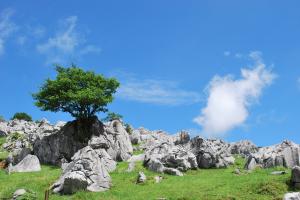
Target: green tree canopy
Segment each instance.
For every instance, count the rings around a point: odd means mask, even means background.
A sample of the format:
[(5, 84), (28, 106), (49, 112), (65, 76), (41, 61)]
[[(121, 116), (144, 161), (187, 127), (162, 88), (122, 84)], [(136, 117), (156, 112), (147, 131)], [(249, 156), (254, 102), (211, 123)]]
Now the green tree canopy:
[(14, 120), (15, 119), (28, 121), (32, 121), (32, 117), (26, 113), (24, 112), (18, 112), (16, 113), (15, 113), (13, 117), (10, 119)]
[(120, 120), (124, 117), (122, 115), (112, 112), (108, 112), (106, 117), (101, 120), (103, 121), (108, 122), (111, 121), (116, 120)]
[(98, 112), (107, 112), (107, 104), (113, 101), (113, 95), (119, 86), (119, 82), (113, 78), (105, 78), (103, 75), (97, 74), (91, 71), (85, 71), (73, 65), (68, 68), (66, 68), (59, 66), (56, 67), (57, 75), (55, 80), (47, 79), (45, 82), (37, 93), (33, 94), (33, 98), (36, 100), (35, 105), (44, 111), (48, 111), (59, 112), (57, 111), (67, 112), (77, 119), (87, 119), (94, 116)]

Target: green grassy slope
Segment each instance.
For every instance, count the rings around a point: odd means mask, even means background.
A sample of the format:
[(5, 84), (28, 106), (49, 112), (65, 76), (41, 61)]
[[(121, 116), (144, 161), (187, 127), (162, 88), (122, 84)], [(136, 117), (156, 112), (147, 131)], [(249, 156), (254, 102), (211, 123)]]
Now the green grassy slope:
[[(270, 173), (276, 169), (258, 169), (250, 174), (236, 175), (233, 172), (235, 168), (243, 166), (244, 160), (239, 158), (234, 166), (226, 169), (213, 169), (189, 171), (182, 177), (171, 176), (167, 175), (162, 175), (164, 178), (161, 183), (155, 183), (153, 179), (156, 174), (145, 169), (142, 165), (142, 163), (138, 163), (134, 172), (129, 173), (125, 172), (128, 165), (126, 162), (119, 163), (116, 171), (111, 174), (113, 186), (109, 191), (101, 193), (95, 193), (83, 191), (77, 193), (71, 196), (65, 195), (63, 196), (51, 194), (50, 197), (51, 200), (118, 200), (149, 200), (153, 199), (182, 200), (232, 200), (236, 199), (247, 200), (263, 200), (282, 199), (283, 194), (288, 191), (288, 187), (286, 183), (289, 179), (290, 175), (290, 169), (287, 175), (270, 175)], [(18, 173), (7, 175), (4, 170), (0, 170), (0, 199), (11, 197), (11, 194), (17, 189), (22, 188), (36, 192), (37, 199), (43, 199), (45, 190), (60, 176), (60, 169), (56, 167), (43, 166), (41, 172), (29, 173)], [(135, 182), (138, 171), (144, 171), (147, 176), (148, 180), (146, 184), (140, 185), (135, 184)]]

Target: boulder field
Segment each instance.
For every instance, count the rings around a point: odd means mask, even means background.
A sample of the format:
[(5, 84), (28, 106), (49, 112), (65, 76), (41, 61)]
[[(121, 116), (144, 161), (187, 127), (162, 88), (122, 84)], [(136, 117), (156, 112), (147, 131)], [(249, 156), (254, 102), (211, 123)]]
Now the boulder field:
[[(112, 183), (109, 173), (116, 169), (117, 162), (126, 161), (130, 164), (127, 171), (133, 171), (136, 161), (142, 161), (145, 167), (152, 171), (159, 173), (164, 173), (182, 177), (187, 170), (215, 168), (225, 168), (234, 163), (234, 155), (240, 155), (247, 160), (245, 168), (250, 171), (258, 167), (266, 168), (277, 166), (281, 166), (293, 169), (291, 185), (299, 187), (300, 174), (299, 165), (299, 152), (300, 146), (290, 141), (284, 141), (279, 144), (266, 147), (258, 147), (250, 141), (245, 140), (233, 143), (229, 143), (218, 139), (206, 139), (198, 136), (193, 138), (186, 131), (182, 131), (175, 135), (171, 135), (161, 130), (150, 131), (144, 128), (133, 129), (131, 133), (127, 132), (123, 122), (116, 120), (106, 123), (102, 123), (96, 117), (84, 123), (75, 120), (67, 123), (63, 122), (52, 125), (45, 119), (38, 122), (29, 122), (17, 120), (13, 120), (6, 122), (0, 122), (0, 135), (6, 136), (6, 142), (2, 147), (10, 152), (6, 162), (8, 171), (13, 173), (18, 172), (37, 171), (41, 170), (40, 163), (60, 166), (62, 170), (61, 176), (51, 187), (54, 193), (71, 194), (79, 190), (86, 190), (94, 192), (101, 192), (109, 189)], [(133, 150), (141, 150), (145, 153), (138, 155), (133, 155)], [(137, 182), (144, 179), (141, 172)]]

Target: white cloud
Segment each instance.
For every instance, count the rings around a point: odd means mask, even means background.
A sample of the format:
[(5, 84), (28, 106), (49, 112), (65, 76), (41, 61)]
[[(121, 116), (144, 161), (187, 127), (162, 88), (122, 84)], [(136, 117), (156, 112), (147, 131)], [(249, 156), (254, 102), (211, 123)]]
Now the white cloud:
[(178, 105), (182, 105), (194, 103), (200, 101), (200, 96), (198, 93), (191, 91), (187, 91), (183, 89), (179, 88), (178, 84), (174, 82), (162, 80), (155, 80), (151, 79), (145, 80), (139, 80), (132, 78), (123, 82), (121, 80), (121, 86), (117, 92), (117, 96), (123, 99), (145, 103), (148, 103), (162, 105), (169, 105), (173, 106)]
[(258, 100), (264, 88), (272, 83), (276, 75), (269, 70), (268, 70), (263, 62), (260, 52), (250, 52), (249, 57), (255, 61), (255, 65), (248, 69), (241, 69), (241, 79), (234, 79), (232, 76), (228, 75), (224, 77), (216, 76), (211, 80), (207, 89), (208, 91), (208, 97), (206, 107), (201, 110), (201, 115), (195, 118), (194, 121), (195, 122), (203, 127), (202, 133), (210, 137), (216, 137), (221, 136), (228, 131), (243, 124), (246, 120), (249, 114), (249, 107)]
[(99, 48), (92, 45), (86, 45), (86, 41), (85, 37), (76, 30), (77, 22), (77, 16), (72, 16), (67, 18), (62, 21), (62, 27), (58, 29), (58, 30), (54, 37), (50, 37), (45, 43), (37, 45), (37, 49), (39, 53), (46, 55), (47, 59), (47, 64), (52, 63), (59, 62), (63, 62), (67, 59), (78, 56), (93, 52), (99, 52), (100, 50)]
[(7, 39), (11, 34), (17, 30), (17, 28), (16, 24), (11, 21), (11, 18), (14, 12), (13, 10), (9, 9), (4, 9), (0, 14), (0, 55), (2, 55), (5, 51), (5, 43)]

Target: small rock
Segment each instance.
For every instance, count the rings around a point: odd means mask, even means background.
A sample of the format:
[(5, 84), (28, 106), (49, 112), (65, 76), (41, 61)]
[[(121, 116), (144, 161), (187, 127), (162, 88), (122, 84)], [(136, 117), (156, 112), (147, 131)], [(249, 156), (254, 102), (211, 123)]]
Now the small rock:
[(237, 175), (241, 175), (241, 173), (240, 169), (237, 168), (232, 172)]
[(132, 172), (134, 170), (135, 166), (135, 162), (129, 162), (128, 169), (125, 171), (130, 172)]
[(143, 172), (139, 172), (137, 179), (137, 183), (145, 183), (147, 179), (145, 174)]
[(283, 175), (287, 173), (286, 171), (275, 171), (271, 172), (271, 175)]
[(14, 200), (23, 195), (27, 192), (26, 191), (25, 189), (20, 189), (16, 190), (13, 194), (13, 200)]
[(163, 177), (161, 176), (156, 176), (154, 177), (155, 183), (160, 183), (162, 181)]
[(183, 176), (183, 173), (178, 170), (179, 169), (169, 168), (165, 167), (163, 172), (167, 174), (179, 176)]
[(285, 194), (283, 200), (300, 200), (300, 193), (298, 192), (292, 192), (294, 193), (289, 193)]

